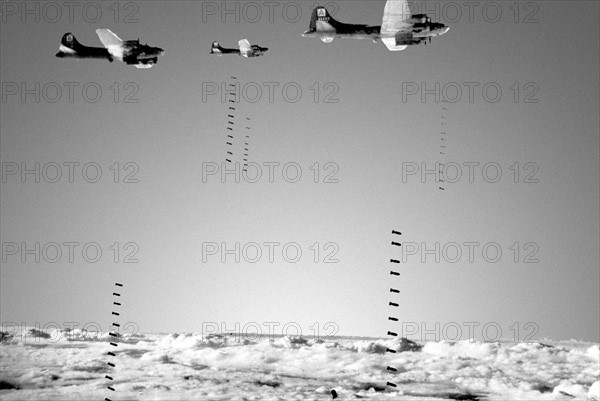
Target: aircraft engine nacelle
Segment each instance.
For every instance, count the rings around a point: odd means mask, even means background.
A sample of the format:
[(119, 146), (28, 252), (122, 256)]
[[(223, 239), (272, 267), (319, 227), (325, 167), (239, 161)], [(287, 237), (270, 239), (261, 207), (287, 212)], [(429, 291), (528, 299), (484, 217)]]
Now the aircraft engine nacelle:
[(410, 45), (414, 44), (419, 41), (413, 38), (413, 34), (409, 32), (397, 32), (395, 36), (395, 42), (396, 46), (399, 46)]
[(423, 24), (427, 22), (428, 20), (428, 16), (425, 14), (414, 14), (409, 21), (412, 23), (421, 23)]

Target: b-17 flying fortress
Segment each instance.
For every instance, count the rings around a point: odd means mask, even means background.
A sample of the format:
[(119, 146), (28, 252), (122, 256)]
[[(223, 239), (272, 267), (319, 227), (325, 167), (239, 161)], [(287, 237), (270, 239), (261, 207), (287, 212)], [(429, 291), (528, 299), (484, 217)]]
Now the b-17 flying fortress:
[(425, 14), (411, 14), (406, 0), (387, 0), (385, 7), (381, 26), (372, 26), (356, 24), (348, 24), (340, 22), (331, 17), (325, 7), (318, 7), (313, 10), (309, 28), (302, 36), (307, 37), (317, 37), (325, 43), (330, 43), (336, 38), (370, 39), (376, 42), (380, 39), (390, 51), (397, 51), (404, 50), (407, 46), (430, 42), (433, 37), (440, 36), (448, 32), (449, 28), (443, 24), (431, 22), (430, 18)]
[(223, 48), (219, 43), (215, 41), (212, 45), (210, 54), (214, 54), (220, 56), (226, 54), (236, 54), (247, 58), (263, 56), (269, 49), (265, 47), (263, 47), (256, 45), (251, 45), (247, 39), (243, 39), (238, 42), (239, 48), (240, 49)]
[(138, 68), (150, 68), (158, 62), (158, 57), (164, 55), (164, 50), (158, 47), (154, 47), (140, 44), (139, 40), (133, 40), (123, 41), (118, 36), (108, 29), (97, 29), (96, 32), (105, 48), (89, 47), (80, 44), (71, 32), (64, 34), (56, 57), (63, 58), (90, 59), (105, 59), (111, 62), (115, 59), (124, 62), (129, 65), (133, 65)]

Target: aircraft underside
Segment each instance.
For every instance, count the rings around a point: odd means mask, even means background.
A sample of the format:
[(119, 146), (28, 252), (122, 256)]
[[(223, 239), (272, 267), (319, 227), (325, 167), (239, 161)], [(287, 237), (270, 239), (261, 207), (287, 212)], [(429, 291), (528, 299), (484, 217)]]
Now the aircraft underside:
[(346, 33), (342, 32), (332, 32), (320, 31), (316, 31), (309, 34), (304, 34), (307, 36), (317, 37), (325, 42), (331, 42), (335, 38), (361, 39), (377, 40), (381, 37), (379, 33), (355, 32)]
[[(336, 32), (314, 32), (309, 36), (317, 37), (327, 44), (337, 38), (342, 39), (367, 39), (376, 42), (382, 38), (382, 34), (378, 33), (352, 32), (350, 33)], [(398, 35), (398, 37), (389, 39), (394, 39), (396, 45), (400, 46), (405, 45), (417, 45), (428, 42), (428, 40), (437, 35), (424, 35), (422, 34), (418, 36), (410, 34)]]
[(155, 57), (139, 59), (134, 57), (126, 58), (122, 60), (128, 65), (132, 65), (136, 67), (137, 68), (150, 68), (157, 64), (158, 60), (158, 56)]
[(89, 59), (105, 59), (111, 62), (114, 60), (107, 50), (103, 48), (98, 48), (82, 46), (78, 46), (76, 49), (70, 48), (64, 45), (60, 45), (59, 50), (55, 57), (62, 58)]

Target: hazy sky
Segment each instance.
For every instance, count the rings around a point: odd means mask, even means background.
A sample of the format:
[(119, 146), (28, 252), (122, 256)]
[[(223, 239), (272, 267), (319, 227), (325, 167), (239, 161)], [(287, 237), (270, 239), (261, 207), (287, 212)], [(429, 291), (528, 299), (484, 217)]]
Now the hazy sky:
[[(120, 2), (118, 12), (114, 2), (76, 3), (71, 22), (65, 3), (3, 2), (1, 29), (1, 206), (3, 256), (1, 272), (1, 321), (34, 324), (77, 322), (82, 326), (93, 321), (108, 330), (114, 281), (123, 282), (123, 320), (135, 322), (143, 332), (201, 331), (204, 322), (225, 323), (228, 330), (254, 321), (266, 331), (269, 323), (297, 323), (308, 336), (317, 323), (323, 335), (327, 322), (335, 322), (339, 334), (380, 336), (403, 327), (386, 319), (393, 315), (413, 327), (460, 326), (466, 339), (470, 324), (479, 338), (486, 323), (488, 339), (500, 328), (503, 338), (599, 339), (599, 98), (598, 1), (480, 2), (469, 16), (469, 2), (418, 2), (417, 8), (451, 27), (448, 33), (429, 44), (394, 53), (370, 41), (336, 40), (330, 44), (299, 36), (308, 26), (314, 2), (240, 2), (238, 14), (219, 15), (223, 2), (165, 1)], [(153, 69), (143, 71), (116, 61), (55, 59), (62, 34), (72, 32), (83, 45), (101, 46), (94, 30), (108, 27), (124, 39), (135, 39), (167, 50)], [(234, 75), (247, 92), (234, 110), (236, 150), (248, 130), (250, 161), (260, 164), (263, 176), (256, 183), (203, 173), (225, 161), (229, 105), (208, 90), (225, 87)], [(380, 24), (385, 1), (343, 1), (328, 3), (336, 18), (344, 22)], [(209, 56), (212, 40), (233, 48), (242, 37), (271, 50), (261, 59)], [(448, 176), (460, 165), (462, 176), (457, 183), (436, 183), (434, 175), (406, 175), (416, 166), (435, 170), (434, 162), (446, 163)], [(32, 170), (39, 163), (40, 183), (32, 173), (21, 177), (22, 167)], [(453, 103), (442, 103), (435, 92), (456, 100), (458, 86), (463, 94)], [(239, 243), (240, 263), (222, 248), (233, 249)], [(439, 262), (422, 248), (433, 250), (439, 244)], [(256, 248), (259, 243), (263, 258), (252, 264)], [(256, 87), (262, 88), (262, 97), (252, 104)], [(290, 262), (299, 246), (302, 254), (298, 263)], [(269, 166), (274, 166), (273, 183), (269, 182)], [(93, 264), (97, 246), (103, 252)], [(303, 176), (293, 182), (298, 166)], [(138, 263), (123, 263), (128, 255)], [(338, 263), (323, 263), (328, 256)]]

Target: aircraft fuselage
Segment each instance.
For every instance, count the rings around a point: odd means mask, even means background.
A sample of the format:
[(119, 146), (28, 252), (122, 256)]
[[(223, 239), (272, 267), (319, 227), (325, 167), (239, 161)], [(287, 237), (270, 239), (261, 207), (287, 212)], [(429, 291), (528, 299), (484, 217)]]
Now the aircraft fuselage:
[(106, 59), (112, 62), (112, 58), (107, 49), (103, 48), (92, 47), (82, 46), (77, 48), (77, 50), (72, 49), (65, 46), (61, 45), (57, 54), (56, 53), (56, 57), (61, 58), (93, 59)]
[(308, 30), (301, 36), (308, 37), (316, 37), (326, 43), (332, 42), (335, 38), (370, 39), (374, 41), (382, 40), (389, 50), (394, 51), (402, 50), (409, 45), (415, 45), (429, 41), (434, 37), (442, 35), (450, 29), (443, 24), (439, 23), (432, 23), (430, 18), (425, 14), (417, 14), (406, 16), (403, 0), (387, 0), (382, 26), (372, 26), (357, 24), (349, 24), (340, 22), (331, 17), (325, 7), (318, 7), (313, 10)]
[(256, 45), (252, 45), (250, 49), (244, 50), (229, 48), (224, 48), (219, 45), (216, 42), (214, 43), (210, 53), (215, 55), (220, 56), (227, 54), (234, 54), (242, 56), (247, 58), (263, 56), (269, 49), (265, 47), (263, 47)]
[(211, 51), (211, 54), (215, 54), (219, 56), (223, 55), (224, 54), (240, 54), (240, 50), (236, 49), (220, 48), (216, 48)]
[[(380, 32), (381, 26), (371, 26), (358, 25), (354, 26), (349, 26), (344, 29), (338, 28), (334, 30), (308, 31), (301, 36), (308, 37), (316, 37), (325, 40), (336, 38), (363, 39), (368, 39), (376, 41), (382, 37)], [(426, 24), (417, 23), (412, 26), (412, 34), (410, 44), (417, 44), (431, 37), (436, 37), (444, 34), (450, 29), (443, 24), (438, 24), (434, 23)]]
[(343, 24), (339, 23), (335, 28), (329, 24), (325, 24), (320, 21), (317, 21), (317, 30), (305, 32), (302, 36), (309, 37), (316, 37), (324, 39), (331, 38), (341, 38), (364, 39), (377, 40), (380, 36), (380, 26), (372, 26), (353, 24)]

